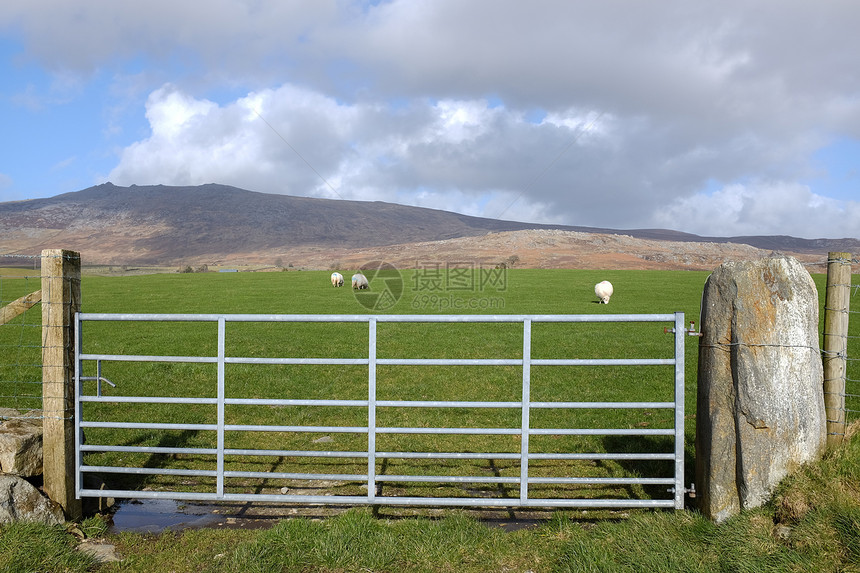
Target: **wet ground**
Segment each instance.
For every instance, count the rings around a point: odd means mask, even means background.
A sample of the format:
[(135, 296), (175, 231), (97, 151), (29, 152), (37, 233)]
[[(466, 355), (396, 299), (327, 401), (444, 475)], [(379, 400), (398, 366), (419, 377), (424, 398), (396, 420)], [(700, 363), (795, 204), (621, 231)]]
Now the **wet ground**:
[[(111, 532), (128, 531), (142, 533), (157, 533), (167, 530), (179, 530), (201, 528), (261, 529), (273, 526), (283, 519), (298, 517), (321, 519), (346, 511), (349, 507), (314, 506), (287, 504), (274, 504), (226, 503), (222, 504), (200, 503), (162, 499), (140, 499), (136, 500), (121, 500), (116, 507), (112, 517)], [(516, 511), (511, 509), (499, 509), (466, 511), (492, 527), (501, 527), (508, 531), (537, 526), (547, 521), (553, 515), (551, 510)], [(419, 509), (389, 508), (381, 507), (374, 511), (382, 519), (394, 519), (419, 516), (436, 518), (450, 513), (454, 509)], [(588, 512), (582, 512), (584, 518)]]
[(143, 533), (156, 533), (166, 530), (179, 530), (195, 528), (263, 528), (272, 526), (281, 518), (289, 517), (288, 509), (282, 516), (257, 514), (248, 515), (248, 505), (218, 505), (162, 499), (143, 499), (139, 500), (123, 500), (117, 506), (112, 518), (111, 532), (128, 531)]

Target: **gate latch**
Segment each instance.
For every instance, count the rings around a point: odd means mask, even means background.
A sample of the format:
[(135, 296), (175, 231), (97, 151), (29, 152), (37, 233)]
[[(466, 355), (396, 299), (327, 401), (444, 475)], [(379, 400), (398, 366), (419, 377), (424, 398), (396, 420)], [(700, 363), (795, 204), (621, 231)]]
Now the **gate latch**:
[[(685, 333), (690, 336), (695, 336), (700, 337), (704, 335), (700, 332), (695, 329), (695, 321), (690, 321), (690, 328), (684, 330)], [(676, 332), (674, 328), (664, 327), (664, 333), (670, 333), (674, 334)]]
[(116, 387), (116, 384), (112, 382), (106, 378), (102, 376), (101, 360), (97, 360), (97, 376), (81, 376), (80, 379), (82, 381), (97, 381), (97, 396), (102, 397), (102, 383), (104, 382), (108, 384), (112, 387)]

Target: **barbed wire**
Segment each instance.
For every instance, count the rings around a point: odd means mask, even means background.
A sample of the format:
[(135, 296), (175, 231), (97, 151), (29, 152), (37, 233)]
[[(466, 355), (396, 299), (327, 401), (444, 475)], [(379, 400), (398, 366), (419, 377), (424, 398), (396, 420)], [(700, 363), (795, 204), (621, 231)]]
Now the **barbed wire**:
[(829, 257), (825, 260), (828, 262), (836, 262), (849, 264), (856, 263), (860, 263), (860, 259), (839, 257)]
[[(853, 357), (849, 355), (849, 342), (853, 347), (853, 342), (860, 338), (860, 335), (849, 333), (845, 334), (827, 333), (821, 332), (822, 336), (831, 337), (836, 337), (844, 341), (844, 350), (836, 352), (821, 349), (821, 355), (823, 359), (834, 358), (845, 360), (845, 376), (840, 378), (844, 383), (844, 391), (837, 393), (842, 397), (853, 402), (860, 399), (860, 395), (855, 389), (860, 383), (855, 374), (860, 357)], [(848, 257), (832, 257), (828, 255), (825, 260), (800, 262), (806, 267), (820, 269), (825, 268), (831, 264), (855, 265), (860, 263), (860, 259), (854, 256)], [(852, 299), (860, 293), (860, 284), (854, 283), (849, 277), (849, 282), (830, 285), (831, 286), (848, 288)], [(860, 314), (860, 310), (853, 310), (849, 308), (832, 308), (824, 306), (823, 311), (840, 313), (849, 317), (856, 314)], [(733, 346), (744, 343), (739, 342), (735, 343), (721, 343), (707, 346), (721, 348), (727, 351)], [(860, 413), (860, 409), (851, 407), (847, 405), (840, 410), (854, 414)], [(856, 332), (856, 320), (848, 320), (849, 328)], [(852, 277), (857, 273), (851, 273)]]
[(706, 344), (702, 343), (699, 347), (724, 349), (728, 347), (746, 346), (747, 347), (770, 347), (789, 348), (808, 349), (817, 352), (821, 351), (819, 347), (811, 345), (799, 345), (777, 344), (766, 344), (737, 342), (718, 342), (716, 343)]

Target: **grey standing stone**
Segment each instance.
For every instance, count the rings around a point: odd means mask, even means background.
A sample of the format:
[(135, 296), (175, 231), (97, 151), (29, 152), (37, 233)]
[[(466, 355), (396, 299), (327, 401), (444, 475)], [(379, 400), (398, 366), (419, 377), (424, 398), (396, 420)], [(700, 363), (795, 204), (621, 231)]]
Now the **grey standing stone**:
[(0, 474), (0, 524), (20, 521), (41, 523), (52, 525), (64, 523), (64, 515), (61, 507), (49, 499), (27, 481), (17, 476), (6, 474)]
[(818, 339), (818, 293), (810, 275), (795, 258), (779, 256), (752, 261), (726, 262), (707, 279), (703, 294), (698, 373), (696, 455), (696, 489), (702, 514), (719, 522), (744, 510), (766, 503), (778, 482), (801, 465), (820, 458), (826, 445), (826, 421), (823, 390), (823, 372)]

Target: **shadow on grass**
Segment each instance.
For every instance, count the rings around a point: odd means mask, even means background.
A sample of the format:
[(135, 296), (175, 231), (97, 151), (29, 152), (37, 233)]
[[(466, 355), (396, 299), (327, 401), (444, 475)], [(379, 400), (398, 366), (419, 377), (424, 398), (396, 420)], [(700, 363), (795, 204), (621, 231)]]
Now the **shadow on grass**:
[[(674, 439), (669, 437), (629, 436), (606, 436), (603, 441), (605, 450), (612, 453), (674, 453)], [(674, 460), (648, 460), (620, 460), (614, 461), (627, 473), (636, 477), (649, 478), (674, 478)], [(628, 485), (628, 491), (632, 498), (642, 497), (636, 488), (641, 488), (641, 492), (651, 499), (672, 499), (674, 495), (670, 486), (662, 485), (643, 484), (638, 486)], [(684, 484), (694, 481), (695, 459), (685, 447), (684, 452)], [(685, 505), (689, 507), (694, 506), (694, 501), (686, 498)]]
[[(100, 472), (92, 474), (104, 483), (106, 489), (121, 489), (134, 491), (143, 489), (154, 476), (150, 474), (141, 474)], [(177, 433), (164, 433), (154, 447), (161, 447), (180, 448), (185, 447), (199, 434), (198, 430), (183, 430)], [(128, 466), (149, 469), (163, 469), (171, 466), (176, 454), (164, 453), (153, 453), (139, 466)], [(145, 440), (144, 436), (137, 439), (126, 441), (122, 446), (138, 446)]]

